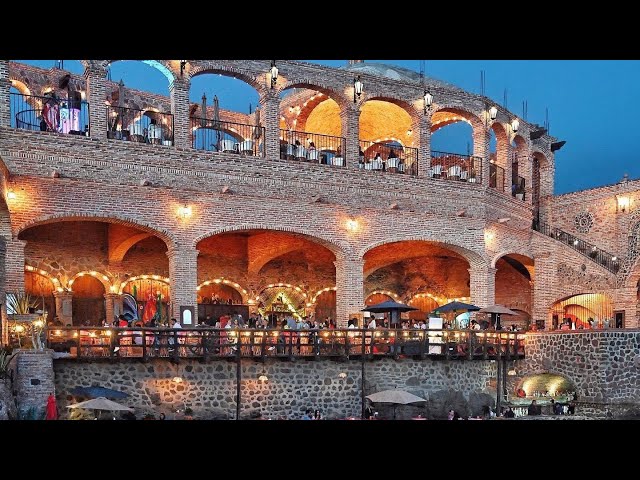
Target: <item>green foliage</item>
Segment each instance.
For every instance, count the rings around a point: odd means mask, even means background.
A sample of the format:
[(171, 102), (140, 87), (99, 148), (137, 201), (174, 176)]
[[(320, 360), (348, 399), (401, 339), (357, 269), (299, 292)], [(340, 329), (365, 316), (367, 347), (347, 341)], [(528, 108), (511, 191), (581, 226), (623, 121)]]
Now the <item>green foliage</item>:
[(26, 293), (21, 292), (7, 293), (6, 298), (7, 314), (29, 314), (31, 310), (37, 308), (38, 304), (36, 298)]

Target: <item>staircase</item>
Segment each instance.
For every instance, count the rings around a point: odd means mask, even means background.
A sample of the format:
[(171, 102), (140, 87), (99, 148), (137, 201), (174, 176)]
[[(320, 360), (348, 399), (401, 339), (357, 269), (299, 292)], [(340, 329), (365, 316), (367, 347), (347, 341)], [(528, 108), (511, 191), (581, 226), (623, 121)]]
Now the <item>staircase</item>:
[(561, 242), (615, 274), (620, 270), (620, 261), (616, 256), (597, 247), (562, 230), (544, 223), (538, 222), (534, 222), (533, 229), (556, 240)]

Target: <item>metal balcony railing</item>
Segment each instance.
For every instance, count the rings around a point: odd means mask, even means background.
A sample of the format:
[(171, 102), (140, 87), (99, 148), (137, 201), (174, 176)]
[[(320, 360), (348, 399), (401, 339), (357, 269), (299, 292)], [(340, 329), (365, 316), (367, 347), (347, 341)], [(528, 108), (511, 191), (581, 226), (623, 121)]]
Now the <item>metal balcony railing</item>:
[(90, 132), (89, 109), (89, 103), (78, 98), (58, 97), (54, 94), (42, 96), (25, 95), (11, 92), (11, 127), (36, 131), (43, 131), (74, 135), (89, 136)]
[(107, 138), (140, 143), (159, 144), (173, 146), (173, 115), (170, 113), (164, 113), (148, 110), (143, 110), (125, 107), (113, 106), (106, 106), (107, 124)]
[(306, 161), (340, 167), (346, 166), (346, 158), (345, 154), (346, 146), (346, 141), (344, 137), (337, 137), (301, 131), (297, 131), (282, 129), (280, 131), (280, 159)]
[(265, 128), (261, 126), (237, 123), (199, 117), (191, 117), (190, 120), (193, 149), (217, 152), (232, 153), (251, 156), (264, 157), (264, 148)]
[(377, 171), (383, 171), (410, 175), (414, 176), (418, 176), (418, 149), (404, 146), (360, 140), (360, 152), (359, 167), (366, 170)]
[(431, 166), (428, 176), (433, 178), (474, 183), (482, 183), (482, 157), (443, 152), (431, 151)]

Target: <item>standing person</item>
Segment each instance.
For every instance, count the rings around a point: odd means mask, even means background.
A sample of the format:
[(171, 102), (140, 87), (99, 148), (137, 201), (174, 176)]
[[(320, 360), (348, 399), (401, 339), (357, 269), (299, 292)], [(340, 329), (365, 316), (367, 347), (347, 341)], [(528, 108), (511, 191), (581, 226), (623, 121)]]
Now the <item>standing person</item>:
[(376, 318), (372, 314), (371, 319), (368, 324), (368, 328), (371, 329), (375, 329), (376, 327)]

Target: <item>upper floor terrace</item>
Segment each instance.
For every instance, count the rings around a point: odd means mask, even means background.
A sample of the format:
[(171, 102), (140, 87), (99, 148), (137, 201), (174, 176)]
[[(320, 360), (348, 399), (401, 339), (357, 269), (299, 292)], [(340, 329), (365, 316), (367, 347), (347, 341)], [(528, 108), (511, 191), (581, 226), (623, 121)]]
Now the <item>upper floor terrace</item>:
[[(486, 97), (470, 93), (432, 78), (420, 78), (416, 72), (374, 64), (354, 63), (339, 69), (293, 61), (263, 61), (145, 60), (145, 64), (161, 73), (168, 83), (169, 96), (127, 88), (123, 83), (108, 79), (108, 68), (115, 60), (81, 61), (85, 74), (74, 74), (59, 68), (44, 69), (6, 61), (0, 69), (2, 84), (0, 125), (41, 135), (46, 132), (56, 135), (71, 135), (79, 142), (90, 139), (105, 143), (111, 149), (124, 149), (124, 142), (149, 154), (155, 150), (167, 156), (172, 148), (180, 152), (191, 151), (206, 162), (236, 157), (250, 166), (258, 160), (324, 165), (324, 175), (341, 175), (340, 171), (356, 172), (370, 180), (403, 176), (465, 189), (486, 188), (504, 197), (504, 201), (535, 205), (539, 198), (553, 192), (553, 145), (555, 140), (538, 127), (523, 120)], [(249, 85), (255, 92), (258, 106), (246, 113), (221, 108), (217, 95), (194, 102), (189, 98), (198, 77), (227, 76)], [(468, 137), (466, 153), (436, 151), (431, 140), (448, 128)]]

